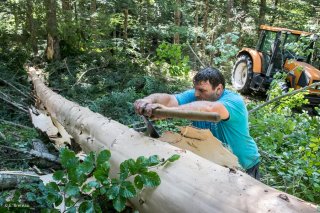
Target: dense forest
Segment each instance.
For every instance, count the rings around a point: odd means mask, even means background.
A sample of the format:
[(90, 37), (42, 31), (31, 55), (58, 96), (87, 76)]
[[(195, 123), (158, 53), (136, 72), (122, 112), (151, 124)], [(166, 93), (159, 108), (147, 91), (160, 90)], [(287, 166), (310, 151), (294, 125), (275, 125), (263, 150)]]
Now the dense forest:
[[(200, 0), (196, 1), (188, 0), (123, 0), (119, 1), (113, 0), (58, 0), (1, 0), (0, 8), (0, 170), (27, 170), (36, 166), (46, 173), (53, 173), (49, 166), (38, 162), (37, 158), (27, 153), (32, 147), (35, 140), (43, 140), (53, 155), (58, 152), (44, 135), (34, 128), (29, 116), (29, 107), (35, 104), (31, 86), (24, 66), (29, 65), (44, 70), (46, 83), (51, 89), (65, 97), (107, 117), (134, 128), (144, 122), (134, 113), (133, 102), (137, 99), (156, 92), (176, 93), (192, 87), (192, 77), (197, 70), (209, 66), (216, 67), (222, 71), (227, 81), (227, 87), (231, 89), (231, 72), (236, 60), (237, 53), (244, 47), (254, 48), (258, 42), (259, 28), (262, 24), (320, 34), (320, 1), (316, 0)], [(263, 183), (313, 203), (320, 204), (320, 124), (319, 109), (314, 107), (312, 116), (301, 106), (305, 104), (304, 93), (299, 93), (268, 105), (249, 114), (250, 132), (256, 141), (262, 157), (261, 170)], [(172, 119), (156, 121), (155, 125), (160, 132), (176, 129), (176, 126), (188, 125), (189, 121)], [(52, 208), (53, 203), (48, 202), (43, 196), (38, 200), (29, 194), (25, 200), (30, 202), (35, 206)], [(259, 94), (258, 98), (244, 96), (249, 111), (265, 101), (265, 96)], [(1, 192), (0, 205), (4, 205), (9, 194)], [(281, 96), (281, 92), (276, 88), (268, 94), (272, 97)], [(62, 156), (73, 156), (70, 151), (64, 150), (59, 152)], [(19, 194), (14, 199), (21, 199)]]

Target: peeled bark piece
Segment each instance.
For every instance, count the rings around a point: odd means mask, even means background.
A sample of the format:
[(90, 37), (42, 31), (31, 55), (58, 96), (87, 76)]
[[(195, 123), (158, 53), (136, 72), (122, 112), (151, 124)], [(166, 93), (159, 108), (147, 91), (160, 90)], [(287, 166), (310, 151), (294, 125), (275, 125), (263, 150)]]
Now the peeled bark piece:
[(64, 128), (55, 118), (51, 117), (48, 115), (42, 110), (41, 110), (33, 108), (28, 110), (31, 117), (33, 125), (38, 129), (44, 133), (48, 135), (49, 139), (54, 142), (54, 146), (58, 149), (65, 146), (65, 144), (71, 144), (71, 137)]
[(239, 165), (237, 157), (222, 145), (222, 144), (218, 139), (213, 136), (210, 130), (206, 130), (189, 127), (181, 127), (180, 129), (181, 133), (165, 132), (159, 140), (167, 142), (179, 148), (190, 151), (202, 157), (219, 165), (230, 168), (235, 169), (239, 167)]
[(139, 156), (150, 156), (155, 154), (165, 158), (177, 153), (181, 156), (179, 160), (164, 167), (156, 169), (161, 179), (161, 185), (154, 189), (144, 189), (137, 198), (131, 199), (132, 202), (140, 212), (171, 212), (210, 212), (316, 212), (316, 206), (290, 195), (267, 186), (260, 182), (241, 172), (234, 173), (230, 173), (228, 169), (211, 162), (189, 151), (184, 151), (169, 144), (145, 136), (117, 122), (102, 116), (63, 98), (63, 97), (55, 93), (45, 86), (34, 73), (35, 68), (29, 68), (29, 73), (32, 77), (33, 84), (37, 95), (46, 107), (51, 116), (55, 117), (66, 129), (71, 136), (78, 142), (85, 152), (92, 151), (100, 151), (104, 149), (109, 149), (112, 154), (110, 161), (112, 167), (111, 174), (113, 177), (118, 175), (120, 163), (130, 158), (136, 158)]

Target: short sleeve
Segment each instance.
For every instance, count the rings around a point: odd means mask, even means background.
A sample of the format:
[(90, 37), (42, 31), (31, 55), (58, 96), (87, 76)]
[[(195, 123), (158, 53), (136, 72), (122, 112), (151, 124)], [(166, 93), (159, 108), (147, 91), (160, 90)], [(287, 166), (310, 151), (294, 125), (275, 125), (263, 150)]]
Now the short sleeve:
[(223, 99), (218, 101), (223, 104), (225, 106), (229, 113), (229, 119), (226, 121), (236, 121), (244, 118), (246, 111), (246, 107), (243, 100), (240, 96), (235, 96), (230, 99)]
[(179, 105), (181, 105), (186, 104), (191, 102), (196, 101), (195, 92), (195, 90), (193, 89), (189, 90), (188, 90), (184, 92), (177, 94), (175, 94), (175, 96), (177, 100)]

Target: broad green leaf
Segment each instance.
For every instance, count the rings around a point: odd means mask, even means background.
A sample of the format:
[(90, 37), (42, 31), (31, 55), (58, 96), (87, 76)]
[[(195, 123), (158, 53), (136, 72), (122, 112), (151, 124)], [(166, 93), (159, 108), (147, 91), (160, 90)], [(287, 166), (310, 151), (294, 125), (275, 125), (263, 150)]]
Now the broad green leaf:
[(141, 190), (143, 187), (143, 181), (141, 176), (140, 175), (136, 175), (138, 176), (135, 176), (134, 181), (135, 186), (139, 189)]
[(143, 172), (145, 173), (141, 174), (142, 182), (143, 182), (145, 186), (150, 187), (154, 187), (160, 185), (161, 181), (160, 178), (156, 172), (150, 171), (148, 172)]
[(146, 157), (142, 156), (141, 156), (137, 158), (136, 162), (136, 166), (140, 167), (139, 168), (143, 167), (147, 167), (148, 165), (148, 159)]
[(125, 198), (131, 198), (136, 196), (136, 191), (134, 186), (131, 182), (127, 181), (124, 181), (121, 185), (120, 192), (120, 196), (124, 197)]
[(59, 170), (55, 172), (54, 171), (53, 178), (54, 180), (58, 181), (62, 180), (63, 177), (65, 173), (63, 172), (65, 171)]
[(79, 161), (77, 157), (76, 157), (74, 152), (66, 148), (62, 148), (60, 151), (60, 154), (61, 164), (63, 168), (67, 168), (67, 169), (71, 167), (76, 167), (78, 165)]
[(69, 182), (66, 186), (65, 189), (66, 194), (69, 196), (74, 196), (78, 195), (80, 191), (78, 186), (74, 185)]
[(110, 159), (111, 155), (110, 151), (108, 150), (104, 150), (100, 152), (97, 157), (96, 163), (97, 167), (101, 166), (99, 165), (102, 164)]
[(117, 196), (113, 201), (113, 207), (119, 212), (123, 211), (125, 208), (126, 199), (120, 196)]
[(136, 164), (134, 160), (133, 159), (129, 159), (124, 161), (120, 164), (120, 172), (123, 173), (129, 174), (129, 171), (131, 174), (135, 174), (136, 170)]
[(94, 212), (93, 201), (91, 200), (87, 201), (85, 201), (80, 204), (79, 209), (78, 208), (79, 213), (90, 213)]
[(59, 194), (55, 202), (54, 201), (55, 206), (59, 206), (62, 202), (63, 201), (63, 197)]
[(59, 192), (60, 190), (58, 185), (54, 182), (50, 182), (46, 184), (46, 188), (52, 191), (53, 190), (55, 192)]
[(172, 155), (168, 160), (169, 162), (173, 162), (179, 159), (180, 157), (180, 155), (176, 154)]
[(108, 179), (108, 174), (103, 167), (100, 167), (96, 168), (96, 169), (93, 174), (96, 179), (101, 182), (103, 182)]
[(81, 188), (81, 192), (85, 193), (89, 193), (92, 189), (93, 188), (88, 185), (88, 184), (84, 184)]
[(150, 166), (154, 166), (160, 163), (160, 160), (158, 155), (153, 155), (154, 156), (150, 156), (148, 159), (148, 165)]
[(65, 198), (65, 205), (68, 207), (72, 206), (73, 204), (74, 206), (75, 201), (72, 200), (72, 197), (69, 197)]
[(120, 185), (118, 184), (116, 185), (111, 186), (111, 187), (107, 192), (108, 199), (113, 200), (111, 199), (115, 199), (119, 194), (120, 190)]
[(93, 188), (97, 188), (101, 185), (96, 181), (91, 181), (87, 183), (89, 184), (88, 185)]
[(93, 152), (90, 152), (89, 155), (87, 155), (82, 163), (80, 163), (79, 168), (81, 173), (83, 173), (87, 174), (91, 173), (94, 168), (94, 159), (95, 157)]

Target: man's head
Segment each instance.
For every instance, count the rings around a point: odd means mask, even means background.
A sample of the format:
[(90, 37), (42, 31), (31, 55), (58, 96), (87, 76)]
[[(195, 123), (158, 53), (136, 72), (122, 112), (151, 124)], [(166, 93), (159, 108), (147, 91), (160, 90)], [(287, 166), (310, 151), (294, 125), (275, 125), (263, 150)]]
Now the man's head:
[(218, 100), (219, 98), (222, 94), (225, 86), (225, 80), (223, 76), (220, 71), (214, 68), (212, 68), (208, 67), (199, 71), (194, 77), (193, 80), (194, 87), (195, 89), (195, 93), (197, 100), (201, 100), (214, 101)]

